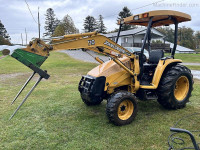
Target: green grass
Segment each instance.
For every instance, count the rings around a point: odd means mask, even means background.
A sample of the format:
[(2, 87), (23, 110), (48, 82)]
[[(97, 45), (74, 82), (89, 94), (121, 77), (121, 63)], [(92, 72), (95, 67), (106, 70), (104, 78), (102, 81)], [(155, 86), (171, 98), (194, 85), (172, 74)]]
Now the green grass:
[(200, 48), (199, 48), (194, 51), (199, 52), (200, 52)]
[[(188, 63), (200, 63), (200, 54), (175, 54), (175, 58), (177, 59), (181, 59), (183, 62)], [(165, 56), (169, 56), (172, 54), (166, 53), (165, 52)]]
[(175, 58), (177, 59), (181, 59), (183, 62), (196, 63), (200, 63), (200, 54), (175, 54)]
[(197, 65), (193, 66), (195, 65), (191, 66), (193, 65), (186, 65), (189, 69), (194, 70), (200, 70), (200, 66), (195, 66)]
[(3, 56), (2, 52), (0, 50), (0, 56)]
[[(199, 112), (200, 108), (200, 82), (195, 80), (193, 95), (190, 102), (186, 108), (178, 110), (168, 110), (164, 109), (155, 101), (138, 101), (139, 109), (138, 114), (135, 120), (129, 125), (119, 127), (109, 123), (105, 112), (106, 104), (105, 100), (100, 106), (88, 107), (82, 103), (78, 90), (78, 84), (82, 74), (83, 76), (97, 64), (87, 63), (75, 60), (62, 53), (51, 53), (51, 55), (44, 64), (42, 68), (47, 70), (51, 76), (50, 79), (42, 81), (13, 119), (8, 121), (10, 116), (19, 104), (24, 96), (37, 79), (36, 76), (15, 104), (11, 106), (10, 104), (12, 100), (25, 81), (32, 72), (27, 68), (9, 56), (0, 60), (0, 110), (0, 149), (36, 149), (51, 149), (49, 150), (66, 149), (72, 150), (79, 149), (84, 149), (91, 150), (95, 149), (110, 150), (123, 149), (152, 150), (162, 150), (168, 148), (167, 139), (170, 133), (169, 128), (181, 117), (195, 112)], [(199, 125), (198, 119), (196, 123), (187, 121), (183, 122), (183, 126), (188, 125), (194, 129), (198, 129)]]

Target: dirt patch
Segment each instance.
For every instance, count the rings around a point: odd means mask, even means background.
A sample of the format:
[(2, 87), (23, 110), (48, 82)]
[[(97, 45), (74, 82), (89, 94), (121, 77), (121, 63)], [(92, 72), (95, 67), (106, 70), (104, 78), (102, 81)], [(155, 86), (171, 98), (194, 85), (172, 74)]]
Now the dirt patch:
[(0, 59), (2, 59), (7, 56), (0, 56)]
[(0, 81), (6, 80), (7, 79), (14, 78), (18, 76), (27, 75), (31, 73), (14, 73), (12, 74), (0, 74)]

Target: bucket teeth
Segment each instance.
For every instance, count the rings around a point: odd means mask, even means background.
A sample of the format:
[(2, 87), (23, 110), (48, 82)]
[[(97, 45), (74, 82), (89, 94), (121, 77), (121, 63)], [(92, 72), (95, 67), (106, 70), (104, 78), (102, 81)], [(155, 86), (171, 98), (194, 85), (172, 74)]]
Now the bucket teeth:
[[(27, 99), (30, 95), (40, 82), (41, 81), (43, 77), (40, 76), (40, 78), (38, 80), (28, 93), (21, 103), (14, 112), (11, 116), (9, 120), (10, 120), (14, 117), (17, 112)], [(18, 94), (20, 94), (28, 83), (27, 82), (25, 83), (26, 85), (22, 87), (22, 88)], [(33, 74), (27, 81), (29, 82), (30, 81), (32, 77), (35, 73), (33, 73)], [(20, 95), (15, 96), (17, 97)], [(15, 98), (14, 100), (16, 100)]]
[(33, 72), (33, 73), (25, 83), (21, 89), (13, 100), (11, 104), (12, 105), (14, 103), (21, 93), (25, 88), (30, 81), (32, 79), (36, 72)]

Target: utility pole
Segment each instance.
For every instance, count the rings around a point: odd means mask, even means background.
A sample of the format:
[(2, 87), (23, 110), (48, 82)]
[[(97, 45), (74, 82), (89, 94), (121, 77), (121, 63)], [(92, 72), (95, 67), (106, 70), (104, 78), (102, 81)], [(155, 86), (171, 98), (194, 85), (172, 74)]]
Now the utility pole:
[(38, 8), (38, 26), (39, 36), (39, 40), (40, 38), (40, 24), (39, 11), (39, 6)]
[(22, 45), (23, 47), (23, 39), (22, 32), (21, 35)]
[(25, 31), (26, 39), (26, 46), (27, 44), (27, 34), (26, 29), (25, 27)]

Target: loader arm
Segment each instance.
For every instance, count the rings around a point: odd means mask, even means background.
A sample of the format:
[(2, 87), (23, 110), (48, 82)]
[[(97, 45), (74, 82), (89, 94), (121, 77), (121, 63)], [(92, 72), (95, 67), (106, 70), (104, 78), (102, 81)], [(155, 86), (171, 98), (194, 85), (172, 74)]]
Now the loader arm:
[(89, 50), (111, 57), (113, 60), (115, 62), (128, 72), (133, 76), (139, 74), (139, 67), (140, 66), (136, 65), (133, 72), (133, 69), (127, 68), (124, 64), (120, 62), (118, 58), (124, 57), (129, 57), (133, 62), (135, 64), (139, 64), (139, 61), (138, 56), (135, 55), (116, 43), (108, 38), (96, 32), (90, 32), (92, 33), (74, 34), (70, 35), (66, 35), (60, 38), (52, 40), (49, 45), (45, 44), (43, 40), (37, 39), (29, 43), (29, 44), (26, 48), (22, 49), (16, 49), (12, 55), (11, 56), (15, 58), (22, 63), (30, 68), (34, 71), (42, 76), (47, 79), (48, 77), (40, 68), (40, 67), (48, 57), (50, 51), (56, 51), (70, 49), (76, 49)]
[[(135, 82), (131, 84), (131, 92), (135, 92), (139, 89), (140, 83), (138, 80), (138, 76), (140, 73), (139, 60), (139, 56), (132, 53), (127, 50), (108, 38), (96, 32), (93, 32), (89, 33), (77, 34), (67, 35), (54, 39), (49, 43), (51, 44), (47, 44), (43, 41), (39, 39), (34, 39), (36, 40), (31, 41), (27, 47), (22, 49), (15, 49), (11, 56), (13, 57), (34, 71), (32, 75), (30, 77), (26, 82), (12, 102), (12, 105), (18, 97), (32, 78), (37, 72), (40, 76), (40, 77), (36, 83), (10, 118), (11, 119), (16, 113), (27, 99), (32, 92), (42, 79), (43, 78), (47, 79), (51, 76), (47, 73), (47, 71), (41, 69), (40, 67), (45, 61), (48, 57), (50, 51), (56, 51), (70, 49), (76, 49), (89, 50), (108, 56), (117, 64), (131, 75), (131, 81), (135, 80)], [(123, 58), (121, 57), (126, 57), (130, 58), (131, 63), (131, 67), (128, 67), (121, 62), (119, 58)], [(101, 63), (103, 63), (102, 61), (97, 58), (94, 58)]]
[(44, 41), (43, 41), (39, 39), (35, 39), (34, 41), (30, 42), (28, 46), (27, 47), (22, 49), (23, 50), (39, 55), (47, 57), (48, 55), (49, 57), (49, 51), (54, 51), (70, 49), (89, 49), (89, 50), (97, 52), (107, 56), (118, 57), (120, 57), (125, 56), (130, 58), (134, 58), (134, 54), (133, 54), (124, 48), (108, 38), (96, 32), (90, 32), (92, 33), (75, 34), (67, 35), (63, 35), (65, 36), (56, 39), (52, 39), (49, 45), (45, 44)]
[(53, 46), (53, 50), (73, 49), (88, 49), (95, 52), (100, 53), (107, 56), (118, 57), (122, 57), (123, 55), (127, 57), (133, 58), (135, 56), (127, 50), (116, 43), (108, 38), (96, 32), (90, 32), (92, 33), (79, 34), (69, 35), (65, 35), (63, 38), (59, 39), (53, 39), (51, 45)]

